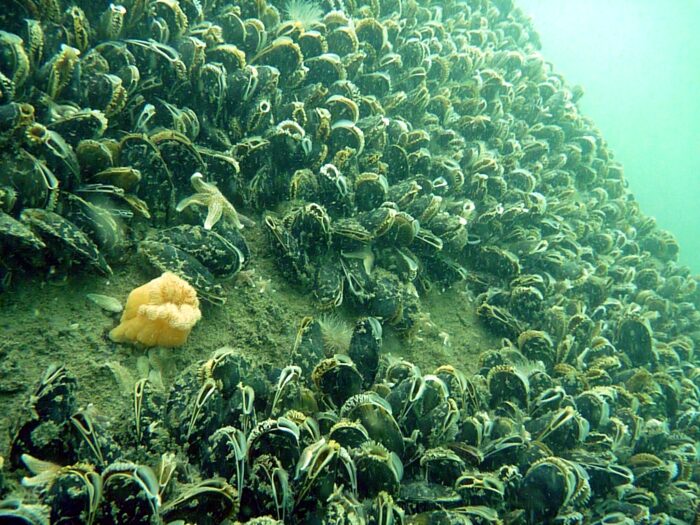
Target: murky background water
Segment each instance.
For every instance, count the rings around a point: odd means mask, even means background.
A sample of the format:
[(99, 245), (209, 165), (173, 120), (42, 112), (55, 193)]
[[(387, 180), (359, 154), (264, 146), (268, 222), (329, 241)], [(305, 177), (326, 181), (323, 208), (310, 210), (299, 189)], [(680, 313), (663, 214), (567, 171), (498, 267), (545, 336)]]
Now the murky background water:
[(700, 99), (698, 95), (700, 43), (696, 33), (700, 20), (700, 2), (693, 0), (660, 1), (656, 0), (589, 0), (585, 2), (554, 0), (522, 0), (519, 4), (533, 19), (542, 41), (542, 52), (571, 83), (583, 85), (586, 94), (580, 102), (583, 111), (595, 120), (618, 158), (623, 163), (628, 181), (644, 212), (656, 217), (661, 227), (671, 230), (677, 236), (681, 249), (680, 260), (700, 273), (700, 205)]

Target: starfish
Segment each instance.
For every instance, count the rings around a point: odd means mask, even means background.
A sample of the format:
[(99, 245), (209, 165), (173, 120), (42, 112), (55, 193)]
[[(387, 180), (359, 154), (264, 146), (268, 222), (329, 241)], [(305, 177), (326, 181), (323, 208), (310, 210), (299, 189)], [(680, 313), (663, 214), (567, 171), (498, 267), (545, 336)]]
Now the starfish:
[(196, 172), (191, 177), (190, 181), (196, 193), (181, 200), (176, 207), (176, 211), (180, 212), (191, 205), (207, 206), (208, 210), (207, 216), (204, 223), (204, 228), (209, 230), (223, 217), (228, 218), (239, 230), (244, 228), (244, 222), (250, 226), (255, 223), (250, 219), (237, 212), (234, 207), (221, 192), (214, 183), (205, 182), (202, 173)]

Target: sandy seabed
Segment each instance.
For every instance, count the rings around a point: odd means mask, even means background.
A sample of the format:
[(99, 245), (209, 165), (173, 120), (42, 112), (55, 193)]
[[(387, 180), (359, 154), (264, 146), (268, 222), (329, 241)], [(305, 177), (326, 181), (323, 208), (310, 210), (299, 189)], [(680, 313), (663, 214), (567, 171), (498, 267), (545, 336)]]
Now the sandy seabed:
[[(203, 303), (202, 319), (194, 328), (186, 345), (180, 348), (149, 350), (112, 342), (106, 334), (118, 323), (120, 314), (105, 311), (85, 296), (90, 293), (110, 295), (125, 303), (129, 291), (158, 275), (135, 254), (130, 260), (114, 265), (114, 273), (109, 279), (77, 271), (61, 284), (49, 284), (41, 275), (30, 278), (16, 277), (8, 289), (0, 294), (0, 454), (7, 458), (14, 422), (23, 417), (27, 402), (47, 366), (52, 363), (63, 364), (78, 380), (78, 401), (81, 408), (91, 403), (110, 426), (131, 424), (123, 415), (131, 413), (131, 388), (134, 382), (154, 368), (160, 370), (166, 390), (178, 373), (193, 362), (208, 358), (212, 351), (223, 346), (235, 346), (253, 361), (281, 367), (288, 364), (299, 322), (304, 316), (320, 314), (308, 291), (292, 285), (279, 273), (259, 227), (244, 230), (253, 255), (244, 275), (223, 284), (228, 300), (222, 307)], [(408, 340), (397, 337), (390, 328), (384, 331), (383, 352), (405, 358), (418, 364), (425, 374), (442, 364), (450, 364), (469, 373), (475, 373), (480, 352), (500, 346), (498, 339), (486, 332), (476, 319), (474, 305), (462, 282), (447, 290), (431, 290), (421, 301), (423, 315), (417, 334)], [(344, 305), (335, 313), (350, 325), (363, 313)]]

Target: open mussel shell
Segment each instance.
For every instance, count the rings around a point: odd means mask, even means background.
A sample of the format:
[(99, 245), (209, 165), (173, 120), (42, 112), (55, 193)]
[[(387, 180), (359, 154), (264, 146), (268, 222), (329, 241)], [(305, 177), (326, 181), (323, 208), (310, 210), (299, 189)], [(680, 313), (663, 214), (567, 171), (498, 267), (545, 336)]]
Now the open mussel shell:
[(297, 463), (301, 451), (299, 447), (300, 431), (299, 426), (287, 417), (282, 417), (275, 419), (269, 419), (259, 422), (253, 429), (248, 437), (248, 454), (249, 460), (264, 454), (272, 454), (280, 460), (285, 469), (290, 469)]
[[(18, 210), (24, 207), (33, 207), (42, 208), (51, 205), (56, 196), (56, 191), (60, 183), (53, 171), (45, 162), (23, 149), (20, 149), (13, 162), (1, 162), (2, 172), (0, 176), (0, 186), (7, 192), (11, 191), (12, 207), (8, 202), (6, 211), (10, 211), (14, 208)], [(9, 200), (6, 196), (3, 200)]]
[(388, 190), (388, 183), (383, 175), (370, 172), (365, 172), (357, 177), (355, 181), (355, 203), (359, 210), (367, 211), (375, 208), (379, 206), (387, 200)]
[(364, 443), (370, 440), (369, 435), (365, 429), (360, 423), (346, 419), (340, 419), (329, 429), (328, 433), (329, 439), (337, 442), (347, 449), (357, 448)]
[(573, 489), (571, 476), (567, 465), (558, 458), (547, 458), (532, 465), (525, 475), (520, 487), (520, 493), (523, 503), (532, 515), (541, 517), (540, 519), (556, 515), (562, 507), (568, 503)]
[(156, 145), (143, 134), (130, 134), (122, 137), (118, 148), (119, 154), (115, 161), (116, 165), (128, 166), (141, 172), (141, 181), (138, 186), (137, 196), (145, 201), (156, 222), (164, 222), (175, 207), (175, 198), (172, 173), (162, 157)]
[[(21, 458), (24, 453), (49, 461), (77, 461), (76, 452), (71, 448), (72, 440), (72, 430), (68, 422), (57, 423), (49, 420), (45, 421), (38, 419), (31, 419), (22, 423), (13, 435), (9, 456), (9, 460), (12, 465), (21, 466)], [(36, 439), (36, 436), (42, 436), (42, 439)]]
[(362, 389), (363, 378), (353, 362), (348, 356), (339, 354), (333, 357), (323, 360), (316, 366), (312, 373), (312, 379), (316, 387), (323, 396), (328, 398), (334, 406), (339, 407), (350, 397), (360, 393)]
[[(22, 455), (27, 454), (44, 460), (55, 461), (75, 458), (75, 453), (68, 450), (71, 444), (69, 419), (76, 409), (75, 391), (77, 386), (75, 377), (62, 366), (54, 364), (48, 367), (31, 399), (29, 408), (33, 416), (25, 420), (19, 422), (13, 436), (9, 456), (12, 465), (19, 466)], [(42, 439), (37, 438), (42, 435)]]
[(160, 504), (159, 487), (155, 473), (148, 467), (126, 462), (118, 462), (110, 465), (102, 473), (102, 486), (103, 498), (100, 515), (104, 522), (118, 524), (130, 522), (137, 523), (150, 523), (157, 522)]
[(655, 357), (652, 338), (652, 330), (648, 323), (644, 320), (636, 316), (621, 320), (618, 329), (618, 347), (628, 355), (634, 364), (641, 365), (654, 361)]
[(51, 255), (60, 263), (66, 264), (74, 257), (84, 260), (101, 273), (105, 275), (111, 274), (112, 270), (92, 240), (75, 225), (56, 213), (42, 209), (33, 209), (25, 208), (21, 215), (22, 221), (29, 225), (45, 240), (51, 248)]
[(354, 461), (357, 469), (358, 487), (360, 494), (371, 497), (382, 491), (392, 495), (398, 494), (400, 483), (403, 477), (403, 466), (398, 455), (388, 450), (381, 444), (370, 441), (353, 450)]
[(383, 445), (389, 450), (398, 454), (402, 454), (404, 449), (403, 437), (400, 429), (392, 414), (391, 405), (375, 393), (362, 393), (349, 398), (341, 408), (341, 416), (358, 420), (367, 431), (370, 437)]
[(169, 271), (188, 281), (205, 299), (215, 303), (223, 304), (225, 300), (221, 287), (211, 272), (197, 259), (179, 248), (168, 243), (153, 241), (142, 241), (139, 245), (139, 249), (149, 263), (161, 272)]
[(379, 359), (382, 342), (382, 330), (381, 325), (378, 320), (372, 317), (366, 317), (357, 321), (353, 330), (353, 334), (350, 341), (350, 346), (348, 352), (349, 357), (353, 360), (363, 377), (365, 389), (373, 384), (379, 367)]
[(62, 215), (74, 224), (92, 240), (96, 243), (101, 253), (108, 256), (115, 254), (124, 243), (125, 237), (125, 228), (105, 207), (95, 204), (76, 195), (64, 193), (60, 206)]
[(321, 83), (326, 86), (330, 86), (335, 82), (347, 79), (347, 72), (341, 59), (336, 53), (325, 53), (314, 57), (311, 57), (304, 61), (304, 66), (308, 69), (305, 81), (310, 84), (317, 83)]
[[(215, 276), (222, 278), (229, 278), (235, 275), (243, 266), (246, 261), (243, 252), (236, 246), (224, 237), (215, 231), (206, 229), (200, 226), (182, 225), (158, 231), (153, 240), (161, 243), (165, 243), (178, 248), (196, 259)], [(247, 247), (243, 242), (247, 252)]]
[(172, 500), (163, 505), (161, 512), (162, 519), (166, 522), (181, 520), (209, 525), (220, 523), (224, 520), (235, 515), (238, 511), (238, 496), (235, 488), (219, 478), (213, 478), (185, 488)]
[(274, 455), (264, 454), (256, 458), (252, 464), (247, 484), (242, 496), (241, 509), (243, 515), (274, 516), (283, 521), (291, 513), (294, 503), (294, 498), (290, 484), (290, 477), (287, 470), (283, 468), (279, 460)]

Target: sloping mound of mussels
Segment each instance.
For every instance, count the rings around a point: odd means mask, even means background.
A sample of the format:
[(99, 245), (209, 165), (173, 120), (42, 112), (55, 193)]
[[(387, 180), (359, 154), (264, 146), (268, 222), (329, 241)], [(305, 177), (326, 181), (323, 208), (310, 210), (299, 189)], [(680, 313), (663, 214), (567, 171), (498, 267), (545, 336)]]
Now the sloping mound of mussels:
[(13, 517), (16, 523), (46, 523), (47, 513), (53, 523), (219, 523), (226, 519), (251, 523), (334, 524), (583, 524), (689, 523), (697, 505), (697, 412), (682, 411), (689, 402), (675, 390), (675, 384), (640, 370), (619, 386), (596, 385), (574, 368), (525, 367), (527, 361), (517, 348), (502, 348), (498, 365), (489, 353), (482, 358), (481, 371), (470, 378), (447, 364), (426, 375), (410, 362), (380, 355), (383, 334), (376, 318), (361, 318), (355, 325), (347, 355), (327, 353), (319, 323), (310, 317), (301, 320), (289, 365), (281, 370), (253, 366), (239, 349), (223, 348), (181, 372), (167, 393), (145, 378), (135, 383), (132, 412), (118, 418), (130, 422), (112, 433), (93, 407), (76, 410), (76, 380), (65, 368), (54, 366), (48, 369), (29, 402), (28, 418), (18, 424), (8, 459), (12, 466), (33, 465), (30, 456), (59, 464), (41, 482), (25, 477), (24, 484), (37, 488), (40, 504), (10, 502), (0, 506), (0, 518)]
[[(569, 88), (542, 58), (529, 20), (507, 0), (341, 2), (314, 4), (258, 1), (131, 0), (118, 3), (30, 0), (3, 5), (0, 26), (0, 279), (28, 266), (60, 273), (76, 259), (104, 275), (136, 245), (150, 263), (188, 278), (204, 298), (219, 304), (225, 299), (220, 281), (234, 275), (250, 258), (242, 233), (222, 220), (209, 231), (201, 227), (206, 209), (176, 211), (178, 202), (193, 193), (189, 176), (199, 171), (235, 205), (257, 212), (283, 273), (313, 291), (321, 308), (333, 308), (347, 300), (360, 312), (408, 336), (418, 328), (418, 292), (464, 280), (477, 297), (477, 314), (489, 330), (504, 337), (503, 347), (483, 355), (481, 375), (469, 379), (448, 367), (426, 376), (406, 362), (386, 362), (375, 375), (376, 351), (366, 341), (347, 358), (325, 355), (312, 320), (301, 327), (292, 366), (281, 373), (251, 367), (243, 357), (223, 351), (203, 366), (187, 371), (169, 396), (143, 381), (136, 386), (134, 433), (112, 437), (89, 410), (75, 412), (75, 383), (63, 369), (50, 369), (31, 402), (32, 415), (14, 437), (10, 463), (20, 467), (22, 453), (67, 464), (42, 496), (51, 508), (117, 522), (130, 513), (154, 522), (268, 515), (294, 522), (494, 522), (539, 522), (666, 523), (691, 520), (697, 500), (696, 444), (700, 439), (700, 374), (693, 348), (700, 340), (700, 292), (688, 269), (677, 264), (678, 243), (639, 211), (602, 136), (575, 106), (581, 90)], [(32, 523), (32, 506), (8, 501), (0, 515)], [(378, 323), (363, 319), (356, 331), (376, 335)], [(182, 452), (145, 467), (177, 443)], [(323, 517), (312, 511), (315, 501), (327, 502)]]
[[(12, 2), (0, 16), (0, 238), (3, 281), (20, 265), (63, 270), (75, 259), (106, 275), (135, 242), (150, 263), (188, 278), (208, 301), (224, 302), (220, 279), (232, 276), (246, 263), (247, 248), (241, 234), (222, 220), (212, 232), (203, 229), (196, 211), (176, 212), (176, 203), (192, 193), (189, 177), (199, 171), (233, 203), (257, 211), (281, 268), (292, 280), (312, 289), (321, 308), (334, 308), (346, 300), (405, 334), (416, 331), (419, 292), (465, 279), (480, 297), (478, 313), (488, 326), (513, 339), (531, 324), (540, 325), (543, 310), (553, 306), (597, 320), (616, 316), (633, 302), (654, 315), (659, 331), (672, 336), (694, 325), (698, 292), (686, 269), (677, 265), (677, 241), (640, 213), (601, 135), (576, 109), (581, 90), (568, 88), (537, 51), (539, 43), (529, 21), (509, 0), (426, 2), (412, 0), (312, 2), (132, 0), (115, 3), (55, 0)], [(175, 232), (166, 228), (185, 221)]]

